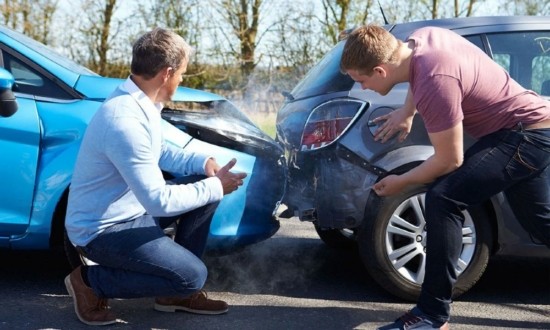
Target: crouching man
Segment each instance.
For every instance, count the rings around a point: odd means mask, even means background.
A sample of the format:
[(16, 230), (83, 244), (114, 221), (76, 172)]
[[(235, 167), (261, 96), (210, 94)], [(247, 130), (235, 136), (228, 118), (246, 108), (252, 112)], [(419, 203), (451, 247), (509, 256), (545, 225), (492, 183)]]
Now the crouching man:
[[(115, 323), (117, 318), (108, 308), (108, 298), (155, 297), (155, 309), (168, 312), (179, 310), (202, 314), (220, 314), (228, 311), (226, 302), (209, 299), (202, 289), (207, 277), (207, 270), (201, 259), (205, 246), (213, 213), (223, 196), (236, 190), (243, 182), (245, 174), (231, 172), (235, 159), (221, 168), (211, 156), (187, 152), (162, 142), (161, 111), (163, 102), (170, 101), (185, 73), (192, 49), (180, 36), (170, 31), (158, 28), (143, 35), (134, 43), (131, 66), (131, 74), (102, 105), (91, 121), (86, 131), (76, 163), (69, 196), (66, 224), (68, 236), (79, 252), (99, 265), (78, 267), (65, 278), (65, 285), (73, 300), (77, 316), (84, 323), (91, 325), (105, 325)], [(189, 183), (185, 181), (165, 182), (161, 170), (184, 175), (202, 175)], [(174, 241), (163, 233), (163, 228), (177, 221), (177, 227)]]

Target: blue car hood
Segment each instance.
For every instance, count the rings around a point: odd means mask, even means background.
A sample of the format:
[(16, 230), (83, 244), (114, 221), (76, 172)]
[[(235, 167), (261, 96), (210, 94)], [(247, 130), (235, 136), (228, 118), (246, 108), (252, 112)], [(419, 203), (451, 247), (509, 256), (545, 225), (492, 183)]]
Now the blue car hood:
[[(204, 91), (179, 86), (171, 101), (174, 105), (178, 102), (206, 103), (211, 102), (220, 104), (209, 111), (198, 112), (194, 111), (180, 111), (167, 108), (163, 109), (163, 118), (170, 123), (183, 131), (192, 131), (203, 140), (210, 143), (234, 149), (247, 149), (250, 154), (270, 154), (274, 157), (278, 157), (282, 152), (281, 147), (270, 137), (258, 128), (254, 123), (222, 96)], [(103, 102), (125, 79), (111, 78), (97, 76), (81, 75), (74, 88), (87, 99)]]
[[(74, 88), (87, 99), (102, 101), (108, 97), (120, 84), (124, 82), (124, 79), (103, 77), (101, 76), (93, 76), (81, 75), (78, 80)], [(183, 87), (179, 87), (172, 99), (174, 101), (189, 101), (202, 102), (220, 100), (224, 99), (220, 96), (207, 92)]]

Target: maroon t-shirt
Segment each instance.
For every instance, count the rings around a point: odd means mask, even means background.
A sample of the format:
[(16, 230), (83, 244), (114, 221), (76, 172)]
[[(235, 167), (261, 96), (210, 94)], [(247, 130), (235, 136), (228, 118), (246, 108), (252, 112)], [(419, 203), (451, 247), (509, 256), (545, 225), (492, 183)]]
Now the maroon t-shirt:
[(510, 77), (508, 73), (476, 46), (452, 31), (434, 27), (426, 27), (416, 31), (408, 38), (415, 42), (410, 69), (410, 84), (417, 110), (423, 119), (428, 132), (433, 133), (448, 129), (463, 121), (464, 131), (477, 138), (504, 128), (511, 128), (520, 123), (527, 125), (550, 118), (550, 102), (543, 99), (534, 92), (524, 88)]

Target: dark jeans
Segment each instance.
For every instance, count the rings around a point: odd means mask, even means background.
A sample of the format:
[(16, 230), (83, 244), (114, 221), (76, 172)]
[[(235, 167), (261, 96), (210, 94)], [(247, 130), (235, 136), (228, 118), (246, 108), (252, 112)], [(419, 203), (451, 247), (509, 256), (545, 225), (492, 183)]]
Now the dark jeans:
[[(211, 221), (218, 203), (213, 203), (175, 217), (155, 218), (146, 214), (136, 219), (114, 225), (108, 228), (86, 246), (80, 248), (85, 256), (100, 265), (89, 266), (87, 274), (92, 289), (101, 298), (133, 298), (140, 297), (185, 296), (202, 289), (207, 277), (207, 270), (201, 258), (205, 248)], [(179, 219), (174, 240), (164, 234), (163, 229)], [(195, 176), (179, 179), (176, 183), (194, 182), (204, 177)]]
[(425, 276), (418, 305), (423, 312), (436, 319), (443, 322), (449, 319), (452, 290), (457, 278), (455, 271), (462, 245), (462, 225), (465, 220), (461, 211), (472, 205), (480, 204), (499, 192), (505, 192), (515, 216), (530, 234), (550, 247), (550, 129), (528, 130), (516, 129), (499, 131), (483, 137), (467, 150), (463, 165), (455, 171), (439, 179), (432, 184), (426, 195), (427, 253)]

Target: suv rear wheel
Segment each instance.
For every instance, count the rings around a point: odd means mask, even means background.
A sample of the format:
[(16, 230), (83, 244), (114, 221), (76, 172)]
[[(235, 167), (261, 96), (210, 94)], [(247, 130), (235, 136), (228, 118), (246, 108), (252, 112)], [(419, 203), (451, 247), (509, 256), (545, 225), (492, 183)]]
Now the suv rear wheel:
[(357, 247), (356, 236), (355, 230), (349, 229), (328, 229), (319, 227), (315, 222), (314, 224), (315, 230), (323, 242), (327, 245), (333, 248), (340, 249), (344, 249), (348, 250), (353, 249)]
[[(424, 271), (426, 256), (425, 243), (427, 235), (425, 224), (425, 195), (426, 187), (417, 187), (399, 195), (385, 198), (374, 196), (375, 200), (370, 200), (375, 207), (370, 210), (371, 218), (365, 220), (359, 234), (358, 241), (361, 258), (369, 273), (376, 282), (392, 294), (403, 299), (415, 301), (419, 297), (421, 285), (424, 279)], [(462, 248), (457, 270), (459, 275), (454, 292), (455, 298), (467, 291), (476, 283), (483, 273), (488, 263), (491, 243), (491, 229), (486, 213), (480, 208), (473, 208), (463, 212), (465, 216), (462, 232)]]

